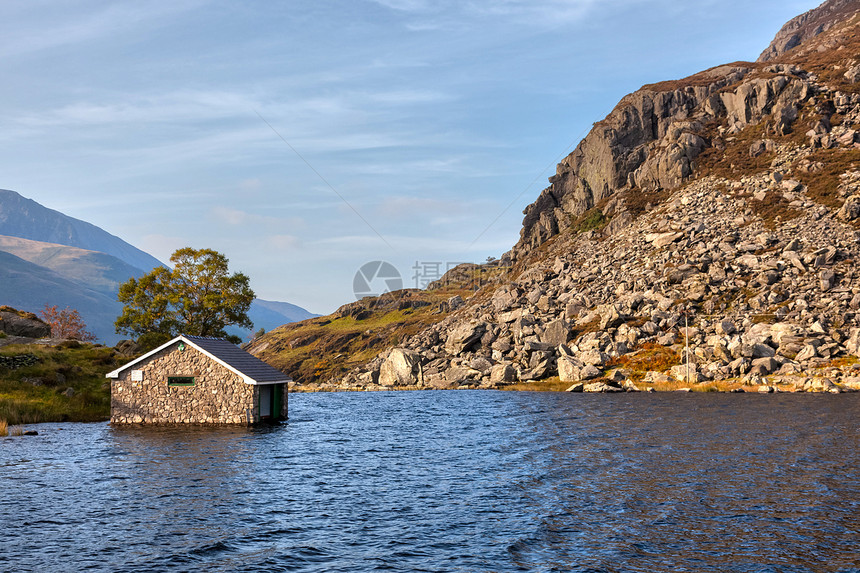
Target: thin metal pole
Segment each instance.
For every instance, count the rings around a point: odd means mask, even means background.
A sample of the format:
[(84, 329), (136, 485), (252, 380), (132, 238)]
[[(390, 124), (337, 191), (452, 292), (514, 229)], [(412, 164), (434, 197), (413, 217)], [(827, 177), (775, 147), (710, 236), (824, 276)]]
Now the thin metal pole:
[(688, 316), (685, 311), (685, 342), (686, 364), (686, 383), (690, 385), (689, 359), (690, 360), (689, 354), (688, 329), (689, 331), (688, 320)]

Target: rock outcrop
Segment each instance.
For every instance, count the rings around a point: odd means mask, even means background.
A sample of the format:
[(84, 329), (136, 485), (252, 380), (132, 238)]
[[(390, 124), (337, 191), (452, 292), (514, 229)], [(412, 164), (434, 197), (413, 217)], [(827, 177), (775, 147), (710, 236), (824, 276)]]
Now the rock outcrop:
[(758, 58), (759, 62), (775, 60), (790, 50), (842, 23), (846, 17), (854, 14), (859, 8), (857, 0), (829, 0), (817, 8), (809, 11), (791, 20), (782, 27), (768, 47)]
[[(604, 120), (596, 125), (576, 149), (559, 164), (556, 173), (535, 202), (525, 209), (520, 241), (512, 252), (514, 261), (550, 238), (569, 229), (576, 218), (620, 192), (627, 192), (632, 196), (619, 204), (611, 204), (611, 208), (623, 209), (645, 191), (677, 189), (690, 180), (694, 173), (697, 158), (708, 148), (723, 145), (722, 138), (734, 136), (749, 126), (760, 124), (767, 119), (767, 131), (779, 135), (789, 134), (800, 109), (815, 93), (809, 74), (800, 68), (781, 64), (761, 67), (723, 66), (678, 82), (648, 86), (624, 98)], [(709, 133), (706, 126), (720, 124), (719, 133)]]
[[(678, 188), (693, 177), (697, 157), (709, 147), (720, 147), (724, 142), (706, 129), (709, 124), (721, 123), (720, 136), (733, 136), (748, 126), (766, 122), (766, 132), (784, 135), (790, 132), (800, 109), (815, 93), (815, 81), (809, 71), (791, 63), (764, 64), (846, 22), (860, 7), (859, 0), (832, 0), (786, 24), (757, 63), (742, 63), (717, 67), (682, 80), (649, 85), (625, 97), (605, 119), (597, 123), (575, 150), (558, 164), (556, 173), (534, 203), (525, 208), (521, 239), (510, 254), (514, 260), (537, 247), (550, 238), (569, 229), (576, 218), (619, 192), (628, 191), (635, 196), (649, 190)], [(860, 81), (860, 64), (849, 60), (845, 73), (847, 81)], [(840, 42), (831, 35), (823, 49), (840, 47)]]
[(49, 337), (51, 333), (51, 327), (31, 313), (20, 312), (7, 306), (0, 308), (0, 331), (10, 336), (30, 338), (42, 338)]

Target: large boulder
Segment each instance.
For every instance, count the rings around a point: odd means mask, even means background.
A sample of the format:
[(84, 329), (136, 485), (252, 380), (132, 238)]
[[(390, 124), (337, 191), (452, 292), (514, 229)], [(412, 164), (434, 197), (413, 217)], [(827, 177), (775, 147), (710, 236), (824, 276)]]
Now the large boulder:
[(581, 370), (585, 365), (583, 363), (572, 357), (565, 355), (560, 355), (557, 361), (557, 365), (560, 381), (565, 382), (574, 382), (582, 380)]
[(852, 328), (848, 339), (845, 343), (846, 352), (856, 356), (860, 356), (860, 328)]
[(604, 330), (618, 326), (623, 322), (623, 318), (614, 304), (609, 304), (605, 305), (601, 305), (596, 309), (599, 315), (599, 324), (598, 326), (600, 330)]
[(625, 392), (622, 388), (598, 381), (593, 383), (585, 384), (583, 387), (583, 392), (592, 393), (604, 393)]
[(399, 348), (395, 348), (389, 354), (380, 367), (379, 378), (379, 384), (385, 386), (409, 386), (413, 385), (422, 386), (424, 381), (423, 376), (423, 371), (419, 355), (415, 352), (410, 350)]
[(118, 342), (114, 348), (120, 354), (127, 357), (137, 356), (143, 352), (143, 348), (133, 340), (123, 339)]
[(571, 334), (570, 329), (567, 323), (564, 319), (558, 319), (547, 324), (545, 329), (540, 337), (541, 341), (556, 346), (566, 344), (570, 339)]
[(490, 381), (494, 383), (504, 383), (516, 381), (517, 372), (510, 364), (497, 364), (490, 369)]
[(17, 311), (8, 307), (3, 307), (0, 311), (0, 331), (12, 336), (17, 336), (31, 338), (42, 338), (49, 337), (51, 333), (51, 326), (37, 318), (34, 314)]
[(445, 348), (448, 353), (456, 356), (467, 350), (478, 341), (481, 339), (486, 330), (486, 324), (482, 323), (462, 323), (453, 328), (448, 335), (445, 345)]
[(840, 209), (837, 214), (837, 218), (844, 221), (852, 221), (860, 217), (860, 195), (853, 195), (848, 198)]

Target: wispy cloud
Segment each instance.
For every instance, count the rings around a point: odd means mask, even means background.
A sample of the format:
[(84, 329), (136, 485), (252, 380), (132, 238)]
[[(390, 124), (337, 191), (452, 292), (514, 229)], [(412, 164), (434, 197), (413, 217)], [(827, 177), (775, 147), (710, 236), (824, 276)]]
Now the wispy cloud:
[(179, 0), (168, 2), (140, 2), (120, 4), (110, 4), (93, 10), (81, 12), (75, 6), (63, 10), (63, 5), (52, 2), (3, 3), (0, 13), (2, 21), (17, 21), (20, 25), (6, 29), (0, 38), (0, 52), (6, 57), (66, 47), (107, 37), (121, 36), (132, 31), (138, 31), (149, 22), (173, 18), (178, 14), (194, 10), (205, 4), (205, 0)]
[(284, 234), (277, 235), (272, 235), (265, 238), (263, 242), (264, 246), (280, 251), (289, 251), (294, 250), (302, 246), (302, 242), (297, 236)]
[(22, 125), (37, 127), (77, 127), (107, 125), (114, 126), (144, 123), (165, 123), (169, 124), (197, 122), (250, 116), (258, 100), (244, 93), (219, 90), (179, 90), (174, 92), (143, 95), (126, 93), (115, 93), (109, 100), (100, 102), (80, 101), (71, 103), (36, 114), (25, 115), (18, 120)]
[[(500, 240), (492, 238), (486, 238), (481, 242), (470, 247), (468, 240), (445, 238), (425, 235), (421, 236), (389, 235), (387, 239), (398, 246), (396, 256), (428, 259), (436, 257), (457, 258), (461, 263), (470, 260), (477, 254), (489, 251), (498, 253), (508, 249), (510, 245), (507, 238)], [(336, 247), (340, 257), (345, 253), (369, 253), (372, 249), (380, 247), (378, 239), (370, 235), (343, 235), (324, 238), (313, 242), (316, 246)], [(383, 252), (384, 257), (391, 257), (393, 253)]]
[(245, 226), (253, 226), (257, 231), (259, 227), (279, 228), (296, 228), (305, 227), (305, 221), (299, 217), (289, 217), (285, 218), (272, 216), (259, 215), (242, 210), (223, 206), (215, 206), (210, 209), (210, 213), (216, 221), (232, 226), (242, 227)]
[(394, 10), (409, 12), (422, 12), (428, 10), (432, 4), (427, 0), (371, 0), (371, 2), (375, 3)]
[(615, 10), (619, 5), (643, 0), (612, 0), (600, 2), (596, 0), (471, 0), (464, 2), (453, 0), (443, 0), (432, 2), (420, 0), (370, 0), (375, 3), (412, 18), (406, 25), (411, 31), (429, 31), (442, 29), (473, 28), (478, 25), (487, 26), (494, 26), (500, 23), (513, 23), (519, 26), (555, 27), (582, 20), (592, 9), (598, 6), (606, 7), (611, 4)]
[[(163, 129), (176, 144), (178, 140), (218, 139), (219, 134), (229, 134), (228, 140), (239, 143), (255, 138), (262, 142), (271, 140), (272, 136), (254, 113), (259, 109), (293, 145), (300, 146), (303, 151), (320, 152), (375, 149), (427, 144), (428, 140), (420, 131), (426, 127), (400, 125), (402, 119), (414, 112), (415, 106), (441, 105), (452, 100), (453, 96), (440, 91), (412, 89), (345, 90), (326, 97), (283, 94), (279, 97), (268, 87), (253, 93), (221, 90), (190, 90), (145, 94), (118, 93), (101, 101), (78, 101), (35, 112), (31, 110), (12, 119), (0, 139), (19, 138), (28, 136), (43, 137), (45, 132), (66, 129), (80, 130), (104, 128), (126, 139), (128, 131), (151, 134)], [(205, 132), (201, 134), (200, 125), (205, 125)]]

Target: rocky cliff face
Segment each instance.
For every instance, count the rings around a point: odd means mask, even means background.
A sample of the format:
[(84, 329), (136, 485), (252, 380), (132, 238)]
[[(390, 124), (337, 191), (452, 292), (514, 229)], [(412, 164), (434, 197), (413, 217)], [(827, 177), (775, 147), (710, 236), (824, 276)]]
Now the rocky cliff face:
[[(525, 209), (521, 238), (511, 253), (514, 260), (537, 247), (550, 238), (569, 229), (579, 216), (620, 192), (638, 193), (656, 189), (677, 189), (694, 175), (697, 157), (708, 148), (723, 145), (722, 137), (735, 135), (748, 126), (766, 123), (766, 132), (784, 136), (791, 132), (799, 111), (821, 85), (810, 74), (808, 58), (792, 62), (781, 57), (779, 64), (762, 64), (784, 55), (789, 50), (826, 35), (828, 43), (816, 42), (815, 50), (838, 49), (842, 40), (853, 33), (851, 16), (860, 9), (859, 0), (832, 0), (786, 24), (759, 62), (721, 66), (679, 81), (653, 84), (625, 97), (605, 119), (597, 124), (571, 154), (563, 160), (536, 201)], [(846, 52), (843, 65), (856, 65)], [(719, 126), (719, 138), (713, 138), (712, 126)], [(838, 29), (838, 34), (823, 34)]]
[(712, 97), (720, 90), (741, 80), (751, 71), (747, 67), (726, 67), (705, 72), (688, 83), (675, 89), (660, 90), (662, 86), (646, 87), (624, 98), (608, 116), (594, 127), (576, 149), (557, 166), (556, 174), (550, 178), (550, 186), (542, 191), (537, 200), (526, 209), (520, 241), (514, 250), (515, 258), (539, 246), (549, 238), (570, 228), (572, 220), (617, 192), (638, 186), (674, 188), (692, 174), (691, 163), (704, 147), (704, 141), (696, 132), (701, 130), (706, 117), (701, 105), (706, 101), (715, 105), (720, 97)]
[(558, 165), (556, 173), (537, 201), (526, 209), (521, 238), (513, 253), (519, 255), (537, 247), (551, 237), (568, 229), (574, 219), (617, 193), (628, 191), (634, 194), (643, 191), (678, 188), (693, 176), (697, 157), (710, 146), (722, 144), (708, 133), (707, 126), (719, 125), (719, 136), (737, 134), (749, 125), (758, 125), (767, 117), (769, 132), (781, 135), (790, 133), (799, 110), (813, 94), (809, 74), (793, 65), (779, 64), (762, 67), (751, 64), (747, 66), (726, 66), (714, 69), (674, 84), (660, 84), (642, 89), (624, 98), (607, 118), (595, 127), (575, 150)]
[(791, 20), (783, 26), (769, 46), (758, 58), (758, 62), (765, 62), (777, 59), (790, 50), (830, 29), (843, 23), (844, 19), (851, 17), (858, 9), (858, 2), (854, 0), (829, 0), (818, 7)]

